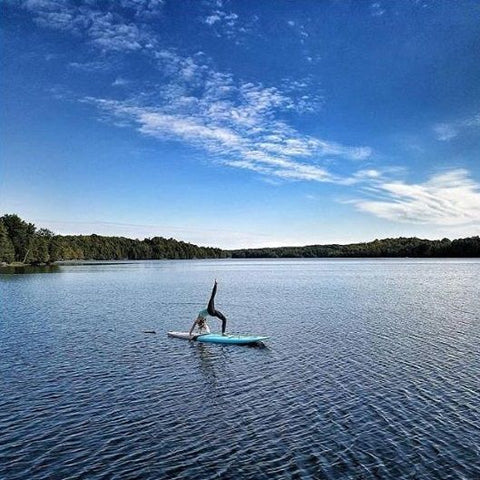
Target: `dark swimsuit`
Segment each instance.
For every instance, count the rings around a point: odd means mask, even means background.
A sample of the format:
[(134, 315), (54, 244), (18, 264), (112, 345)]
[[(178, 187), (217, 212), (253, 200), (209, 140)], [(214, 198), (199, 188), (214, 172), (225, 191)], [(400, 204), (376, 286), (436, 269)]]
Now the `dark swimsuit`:
[(215, 309), (214, 303), (214, 299), (216, 292), (217, 288), (217, 284), (215, 282), (212, 292), (210, 300), (208, 304), (207, 309), (209, 315), (212, 316), (216, 317), (222, 320), (222, 334), (224, 334), (226, 329), (226, 324), (227, 320), (225, 316), (219, 311)]

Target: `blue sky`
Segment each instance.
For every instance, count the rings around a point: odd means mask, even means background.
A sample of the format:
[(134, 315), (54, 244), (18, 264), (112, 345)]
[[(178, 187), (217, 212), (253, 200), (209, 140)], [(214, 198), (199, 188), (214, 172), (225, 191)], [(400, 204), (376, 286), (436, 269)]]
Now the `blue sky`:
[(58, 233), (93, 233), (141, 238), (158, 235), (227, 248), (357, 242), (389, 237), (455, 238), (480, 234), (480, 1), (236, 1), (124, 0), (112, 1), (8, 0), (2, 3), (1, 30), (2, 132), (0, 213), (13, 213)]

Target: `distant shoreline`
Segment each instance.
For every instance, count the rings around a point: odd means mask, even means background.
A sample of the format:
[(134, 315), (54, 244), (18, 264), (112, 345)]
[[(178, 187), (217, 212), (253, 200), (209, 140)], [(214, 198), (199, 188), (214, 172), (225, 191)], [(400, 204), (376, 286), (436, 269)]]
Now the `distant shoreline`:
[(249, 260), (253, 261), (257, 260), (278, 261), (288, 261), (303, 260), (307, 261), (324, 260), (330, 260), (334, 261), (339, 260), (347, 261), (378, 260), (471, 260), (480, 259), (480, 257), (469, 257), (465, 256), (449, 257), (380, 257), (335, 257), (331, 256), (329, 257), (262, 257), (236, 258), (232, 257), (203, 259), (196, 258), (186, 259), (149, 259), (127, 260), (97, 260), (92, 259), (86, 260), (64, 261), (57, 261), (50, 263), (39, 263), (31, 264), (16, 262), (9, 264), (2, 262), (0, 264), (0, 273), (18, 272), (51, 271), (59, 271), (60, 267), (104, 266), (133, 265), (140, 262), (177, 261), (209, 261), (213, 260), (230, 261), (235, 262)]
[(152, 260), (249, 258), (254, 259), (313, 258), (480, 258), (480, 236), (452, 240), (445, 238), (441, 240), (428, 240), (415, 237), (405, 237), (378, 239), (368, 242), (345, 244), (321, 244), (296, 247), (288, 246), (280, 247), (235, 249), (225, 250), (218, 248), (200, 246), (171, 238), (155, 237), (141, 240), (122, 237), (101, 236), (96, 234), (86, 235), (57, 235), (46, 229), (37, 229), (35, 225), (24, 221), (14, 214), (8, 214), (0, 217), (0, 265), (8, 265), (20, 268), (24, 265), (51, 265), (57, 262), (119, 261), (128, 262), (139, 260)]

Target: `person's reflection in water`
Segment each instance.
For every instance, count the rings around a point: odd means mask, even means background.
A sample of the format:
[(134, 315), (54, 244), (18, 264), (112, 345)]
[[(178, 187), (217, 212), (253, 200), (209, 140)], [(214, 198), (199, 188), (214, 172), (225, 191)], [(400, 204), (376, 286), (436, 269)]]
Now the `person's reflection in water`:
[(224, 347), (217, 345), (210, 345), (198, 342), (194, 342), (194, 347), (195, 355), (199, 362), (200, 370), (206, 382), (211, 398), (215, 398), (219, 395), (218, 388), (219, 377), (221, 377), (223, 372), (220, 370), (225, 368), (229, 362)]

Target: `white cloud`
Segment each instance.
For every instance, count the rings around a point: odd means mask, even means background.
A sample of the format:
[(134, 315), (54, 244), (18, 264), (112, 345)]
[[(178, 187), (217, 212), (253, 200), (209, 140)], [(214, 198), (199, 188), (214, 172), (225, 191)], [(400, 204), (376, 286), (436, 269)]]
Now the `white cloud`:
[(242, 143), (242, 139), (231, 130), (223, 127), (212, 125), (205, 125), (196, 119), (145, 111), (138, 109), (130, 110), (124, 109), (123, 113), (134, 113), (140, 126), (140, 131), (146, 134), (162, 138), (168, 135), (174, 135), (192, 143), (207, 144), (211, 150), (215, 150), (215, 146), (207, 142), (214, 142), (219, 144), (219, 146), (232, 149), (237, 147)]
[(414, 223), (449, 226), (480, 223), (480, 184), (471, 179), (467, 171), (463, 169), (456, 169), (432, 176), (426, 183), (410, 184), (402, 182), (388, 182), (382, 181), (377, 184), (373, 191), (381, 198), (377, 200), (356, 200), (352, 202), (359, 210), (373, 214), (379, 217), (392, 221), (406, 223)]
[(211, 27), (215, 28), (215, 32), (217, 36), (225, 36), (231, 38), (236, 37), (240, 33), (246, 32), (246, 26), (238, 26), (239, 16), (233, 12), (227, 12), (223, 10), (217, 9), (202, 19), (203, 23)]
[(163, 8), (165, 4), (165, 0), (120, 0), (121, 7), (136, 11), (135, 12), (135, 16), (144, 19), (153, 19), (163, 14)]
[(357, 171), (354, 175), (354, 177), (360, 179), (376, 179), (380, 177), (382, 173), (375, 169), (364, 169)]
[(111, 63), (103, 61), (92, 61), (88, 62), (69, 62), (68, 67), (78, 70), (88, 71), (86, 72), (105, 71), (111, 69)]
[(480, 114), (477, 114), (472, 117), (465, 119), (464, 122), (463, 121), (465, 127), (480, 127)]
[[(324, 102), (324, 98), (322, 94), (322, 88), (317, 79), (313, 75), (309, 75), (299, 78), (283, 78), (280, 89), (286, 94), (295, 98), (294, 110), (300, 113), (312, 113), (320, 110)], [(307, 57), (307, 61), (311, 61)]]
[(384, 10), (379, 2), (375, 2), (370, 5), (370, 11), (372, 16), (382, 16), (385, 12), (385, 8)]
[[(309, 95), (308, 90), (312, 80), (308, 77), (281, 87), (267, 86), (260, 83), (236, 81), (231, 74), (216, 71), (205, 54), (200, 52), (195, 55), (183, 56), (173, 49), (164, 47), (145, 21), (130, 22), (125, 9), (138, 13), (146, 4), (161, 7), (162, 2), (148, 2), (144, 0), (123, 0), (118, 3), (108, 4), (103, 10), (74, 2), (49, 0), (29, 0), (24, 5), (42, 25), (79, 34), (102, 51), (127, 52), (136, 51), (157, 65), (157, 84), (137, 85), (137, 94), (121, 102), (106, 98), (100, 99), (86, 98), (88, 102), (97, 106), (114, 124), (134, 126), (143, 134), (159, 138), (177, 139), (203, 149), (218, 162), (282, 178), (345, 183), (345, 179), (328, 171), (321, 165), (322, 159), (334, 157), (345, 160), (363, 160), (371, 156), (371, 148), (342, 145), (337, 142), (302, 134), (286, 122), (287, 114), (304, 112), (314, 108), (318, 98)], [(215, 24), (219, 22), (229, 28), (235, 28), (239, 18), (236, 13), (225, 11), (217, 6), (207, 23)], [(126, 80), (117, 77), (113, 86), (126, 85)], [(72, 68), (87, 68), (87, 64), (71, 62)], [(88, 66), (93, 67), (95, 62), (90, 62)]]
[(307, 148), (315, 148), (315, 141), (295, 139), (277, 135), (276, 138), (282, 141), (285, 148), (281, 150), (282, 143), (278, 143), (280, 155), (276, 155), (265, 148), (265, 144), (258, 144), (247, 130), (238, 132), (238, 129), (219, 124), (207, 117), (197, 116), (186, 116), (167, 114), (160, 111), (132, 105), (116, 101), (89, 98), (88, 101), (95, 104), (115, 118), (119, 118), (133, 123), (141, 133), (161, 139), (170, 138), (179, 139), (206, 150), (215, 156), (219, 162), (229, 166), (254, 171), (265, 175), (294, 180), (304, 180), (322, 182), (333, 182), (342, 183), (342, 178), (336, 176), (329, 172), (323, 167), (306, 162), (304, 157), (313, 155)]
[(130, 82), (129, 80), (119, 77), (115, 79), (115, 80), (112, 84), (112, 86), (125, 86), (129, 84)]
[(436, 135), (438, 140), (442, 141), (446, 141), (450, 140), (458, 135), (458, 131), (457, 130), (453, 125), (449, 124), (438, 124), (434, 126), (434, 131)]
[(145, 42), (146, 37), (135, 24), (127, 24), (119, 20), (118, 22), (110, 12), (105, 14), (92, 14), (88, 16), (91, 21), (91, 25), (88, 29), (88, 34), (92, 41), (104, 50), (137, 50), (141, 49)]
[(212, 25), (217, 22), (221, 21), (221, 17), (219, 15), (215, 14), (207, 17), (206, 16), (205, 23), (211, 26)]
[(246, 15), (244, 12), (241, 16), (237, 13), (226, 9), (227, 5), (222, 2), (209, 2), (204, 0), (203, 2), (198, 2), (199, 8), (205, 8), (205, 12), (198, 17), (198, 21), (207, 26), (207, 31), (217, 37), (222, 37), (227, 39), (238, 45), (243, 43), (248, 36), (257, 31), (258, 33), (257, 25), (259, 17), (255, 15)]
[(93, 43), (104, 51), (131, 51), (155, 45), (155, 36), (148, 31), (147, 25), (140, 22), (141, 28), (136, 24), (128, 21), (118, 12), (118, 8), (123, 8), (134, 12), (139, 19), (157, 12), (162, 3), (157, 0), (124, 0), (106, 6), (108, 10), (99, 10), (87, 5), (78, 4), (72, 1), (48, 0), (27, 0), (22, 3), (23, 8), (31, 12), (36, 22), (41, 26), (53, 29), (67, 31), (74, 34), (86, 36)]
[(442, 141), (448, 141), (462, 134), (470, 131), (473, 129), (480, 127), (480, 114), (475, 114), (473, 116), (447, 123), (439, 123), (433, 126), (433, 130), (436, 136), (437, 140)]

